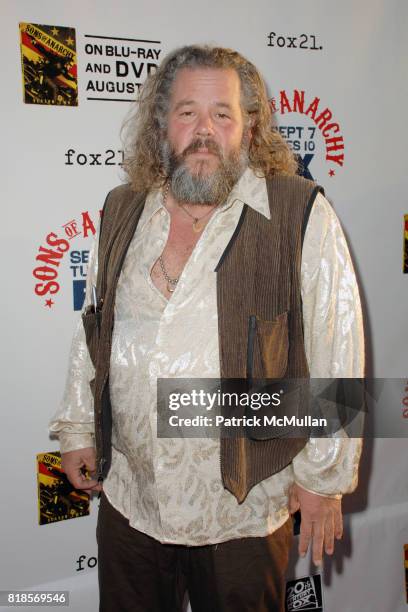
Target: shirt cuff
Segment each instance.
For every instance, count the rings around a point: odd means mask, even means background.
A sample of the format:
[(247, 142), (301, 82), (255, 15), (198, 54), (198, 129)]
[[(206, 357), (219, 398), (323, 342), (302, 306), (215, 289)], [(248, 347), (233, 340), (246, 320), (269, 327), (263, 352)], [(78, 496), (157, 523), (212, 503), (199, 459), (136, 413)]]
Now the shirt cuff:
[(358, 476), (358, 467), (362, 446), (362, 440), (358, 438), (348, 438), (344, 430), (340, 429), (333, 438), (310, 438), (306, 445), (293, 459), (293, 467), (294, 481), (306, 490), (327, 497), (336, 496), (353, 492), (357, 486)]
[(81, 433), (66, 433), (62, 432), (59, 434), (60, 450), (61, 454), (75, 450), (79, 450), (84, 448), (95, 447), (94, 438), (93, 434)]
[(295, 480), (295, 483), (303, 489), (307, 491), (316, 495), (333, 499), (340, 500), (342, 499), (342, 494), (325, 494), (317, 492), (305, 487), (304, 485), (300, 483)]

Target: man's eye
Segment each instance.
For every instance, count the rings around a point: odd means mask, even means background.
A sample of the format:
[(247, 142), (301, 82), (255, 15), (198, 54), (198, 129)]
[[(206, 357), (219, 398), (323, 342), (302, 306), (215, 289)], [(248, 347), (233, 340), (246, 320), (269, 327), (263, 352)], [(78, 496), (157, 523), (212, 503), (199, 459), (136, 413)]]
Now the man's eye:
[(224, 113), (218, 113), (218, 117), (223, 118), (221, 119), (228, 118), (228, 115)]
[(191, 116), (193, 114), (192, 111), (184, 111), (180, 114), (183, 116)]

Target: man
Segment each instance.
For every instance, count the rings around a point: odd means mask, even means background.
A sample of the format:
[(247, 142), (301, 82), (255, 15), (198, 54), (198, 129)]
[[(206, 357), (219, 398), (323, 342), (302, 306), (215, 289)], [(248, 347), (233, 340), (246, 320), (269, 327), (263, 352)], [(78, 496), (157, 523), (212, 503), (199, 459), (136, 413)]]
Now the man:
[[(100, 240), (95, 245), (88, 272), (85, 320), (89, 352), (81, 323), (78, 327), (71, 351), (69, 375), (61, 408), (50, 425), (60, 438), (63, 468), (74, 486), (90, 491), (102, 489), (101, 483), (84, 475), (83, 469), (105, 476), (97, 529), (101, 610), (179, 610), (187, 588), (193, 610), (284, 610), (284, 579), (292, 537), (291, 513), (301, 509), (300, 555), (304, 555), (311, 544), (314, 563), (321, 564), (323, 551), (332, 555), (335, 539), (342, 536), (341, 495), (355, 489), (361, 442), (341, 434), (329, 439), (287, 440), (164, 439), (156, 436), (156, 387), (158, 378), (308, 377), (358, 377), (363, 375), (363, 342), (360, 303), (353, 268), (338, 220), (321, 192), (310, 182), (295, 176), (295, 159), (277, 132), (271, 130), (271, 113), (262, 79), (254, 66), (234, 50), (189, 45), (170, 54), (144, 85), (136, 115), (129, 120), (130, 148), (126, 167), (130, 184), (113, 190), (105, 203)], [(89, 382), (94, 377), (95, 426)], [(99, 304), (90, 307), (96, 285)], [(95, 435), (98, 459), (95, 465)]]

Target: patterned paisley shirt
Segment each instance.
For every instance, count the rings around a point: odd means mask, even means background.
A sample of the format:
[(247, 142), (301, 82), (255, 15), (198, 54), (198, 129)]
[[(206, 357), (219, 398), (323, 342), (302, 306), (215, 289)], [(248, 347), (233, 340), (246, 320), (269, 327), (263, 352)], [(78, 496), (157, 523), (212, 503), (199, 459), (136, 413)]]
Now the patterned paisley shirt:
[[(141, 218), (127, 253), (117, 288), (110, 370), (110, 391), (113, 414), (112, 465), (102, 487), (112, 505), (129, 520), (131, 526), (162, 542), (190, 545), (212, 544), (240, 537), (264, 536), (279, 528), (288, 519), (287, 498), (289, 486), (295, 481), (305, 488), (319, 494), (335, 496), (352, 491), (356, 486), (361, 439), (348, 439), (343, 429), (330, 439), (311, 439), (288, 467), (253, 487), (244, 502), (239, 504), (234, 496), (223, 487), (220, 471), (219, 440), (212, 438), (172, 439), (156, 438), (156, 389), (158, 377), (219, 378), (219, 355), (215, 267), (236, 226), (244, 203), (270, 218), (266, 182), (247, 169), (235, 186), (227, 200), (211, 217), (184, 268), (171, 299), (166, 299), (151, 281), (150, 272), (166, 243), (170, 225), (170, 215), (163, 206), (161, 190), (149, 192)], [(361, 308), (357, 284), (347, 246), (339, 221), (326, 199), (319, 193), (312, 209), (304, 240), (301, 269), (305, 346), (311, 377), (363, 377), (364, 353)], [(59, 435), (61, 452), (93, 446), (93, 402), (89, 387), (93, 372), (80, 320), (72, 344), (67, 381), (62, 402), (50, 425), (50, 431)], [(89, 303), (91, 285), (96, 284), (97, 260), (97, 236), (89, 263), (85, 306)]]

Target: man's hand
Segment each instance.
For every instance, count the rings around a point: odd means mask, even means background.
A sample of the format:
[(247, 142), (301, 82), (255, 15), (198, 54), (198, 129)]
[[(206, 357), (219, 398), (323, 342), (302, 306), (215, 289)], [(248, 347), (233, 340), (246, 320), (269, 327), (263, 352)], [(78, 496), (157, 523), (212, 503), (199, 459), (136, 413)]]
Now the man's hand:
[(102, 491), (102, 484), (96, 480), (85, 476), (84, 471), (87, 470), (91, 476), (96, 471), (95, 458), (95, 450), (92, 446), (87, 448), (71, 451), (61, 454), (62, 462), (62, 469), (66, 474), (71, 484), (77, 489), (81, 489), (89, 491)]
[(343, 531), (343, 524), (341, 508), (341, 499), (336, 499), (315, 494), (307, 491), (295, 483), (291, 488), (289, 492), (289, 512), (292, 514), (300, 509), (301, 513), (301, 523), (300, 528), (299, 551), (300, 556), (304, 557), (312, 539), (312, 555), (313, 561), (316, 565), (320, 565), (322, 561), (323, 545), (326, 553), (332, 555), (334, 548), (334, 538), (341, 539)]

